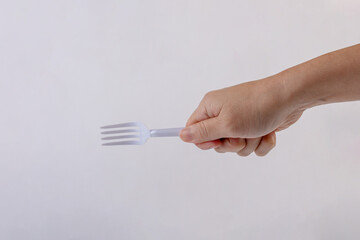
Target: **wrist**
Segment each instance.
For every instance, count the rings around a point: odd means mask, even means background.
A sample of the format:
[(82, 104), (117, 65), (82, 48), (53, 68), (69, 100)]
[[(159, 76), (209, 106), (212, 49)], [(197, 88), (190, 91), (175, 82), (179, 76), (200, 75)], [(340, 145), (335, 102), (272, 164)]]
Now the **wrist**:
[(328, 103), (329, 97), (329, 91), (323, 91), (324, 89), (319, 88), (318, 80), (319, 76), (315, 75), (316, 71), (312, 71), (309, 66), (304, 65), (309, 63), (305, 63), (288, 69), (275, 75), (275, 79), (279, 82), (284, 100), (291, 109), (301, 110), (305, 110), (312, 107)]

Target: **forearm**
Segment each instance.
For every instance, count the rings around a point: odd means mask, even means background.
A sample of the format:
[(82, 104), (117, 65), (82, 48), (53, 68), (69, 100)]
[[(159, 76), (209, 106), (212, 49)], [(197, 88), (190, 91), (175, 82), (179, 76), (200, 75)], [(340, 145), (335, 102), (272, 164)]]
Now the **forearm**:
[(292, 103), (299, 107), (304, 109), (323, 104), (338, 102), (351, 101), (360, 100), (360, 44), (358, 44), (353, 46), (329, 53), (288, 69), (278, 74), (279, 80), (289, 96), (288, 96)]

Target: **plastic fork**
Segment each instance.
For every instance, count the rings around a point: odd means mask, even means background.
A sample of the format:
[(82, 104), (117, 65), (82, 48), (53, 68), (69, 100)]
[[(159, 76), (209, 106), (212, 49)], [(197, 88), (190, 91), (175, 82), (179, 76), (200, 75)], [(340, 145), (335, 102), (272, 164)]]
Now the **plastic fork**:
[(127, 122), (129, 123), (124, 123), (112, 125), (104, 126), (100, 128), (105, 129), (112, 129), (100, 133), (108, 136), (101, 139), (103, 140), (119, 140), (117, 141), (113, 141), (107, 142), (101, 145), (107, 146), (120, 145), (141, 145), (145, 144), (149, 137), (174, 137), (178, 136), (183, 127), (176, 128), (154, 129), (148, 129), (143, 123), (139, 122)]

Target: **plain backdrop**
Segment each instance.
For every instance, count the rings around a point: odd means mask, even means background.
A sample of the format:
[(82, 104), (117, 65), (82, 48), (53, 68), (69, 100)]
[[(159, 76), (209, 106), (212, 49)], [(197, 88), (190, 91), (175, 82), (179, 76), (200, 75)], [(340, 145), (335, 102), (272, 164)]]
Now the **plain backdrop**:
[(130, 121), (143, 121), (149, 128), (182, 127), (205, 93), (212, 90), (266, 77), (322, 54), (360, 42), (360, 2), (356, 0), (304, 0), (300, 1), (234, 0), (92, 0), (88, 1), (0, 0), (0, 239), (9, 240), (87, 240), (104, 239), (109, 240), (216, 239), (327, 239), (360, 239), (360, 203), (360, 102), (327, 105), (308, 110), (294, 126), (278, 134), (277, 147), (268, 156), (261, 158), (254, 155), (244, 158), (231, 154), (219, 154), (214, 151), (203, 151), (176, 138), (164, 139), (151, 139), (143, 146), (101, 147), (99, 126)]

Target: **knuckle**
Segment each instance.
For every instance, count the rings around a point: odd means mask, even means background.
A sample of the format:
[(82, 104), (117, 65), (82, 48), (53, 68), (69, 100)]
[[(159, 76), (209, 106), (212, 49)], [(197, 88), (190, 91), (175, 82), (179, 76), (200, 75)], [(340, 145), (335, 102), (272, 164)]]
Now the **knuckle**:
[(231, 147), (239, 149), (239, 151), (244, 148), (246, 144), (245, 143), (244, 139), (238, 138), (232, 138), (230, 139), (229, 140), (229, 144)]
[(271, 149), (275, 147), (276, 145), (276, 141), (275, 137), (270, 137), (270, 138), (268, 142), (271, 148)]
[(257, 156), (262, 157), (266, 155), (267, 155), (268, 152), (260, 150), (256, 150), (255, 153)]
[(215, 148), (214, 150), (218, 153), (225, 153), (225, 151), (221, 148)]
[(206, 150), (206, 147), (202, 144), (195, 144), (198, 148), (202, 150)]
[(213, 94), (212, 90), (211, 92), (207, 92), (204, 96), (202, 100), (202, 102), (205, 102), (212, 98)]
[(210, 98), (214, 96), (216, 92), (214, 89), (213, 91), (211, 91), (207, 92), (204, 96), (204, 98)]
[(217, 90), (212, 90), (214, 91), (210, 91), (205, 94), (202, 100), (202, 103), (208, 103), (214, 100), (215, 97), (216, 99), (217, 95), (218, 97)]
[(202, 150), (208, 150), (214, 147), (213, 146), (212, 144), (208, 142), (203, 142), (205, 143), (201, 143), (195, 144), (195, 145)]
[(246, 144), (245, 140), (240, 138), (229, 138), (228, 140), (227, 138), (227, 143), (226, 145), (229, 152), (237, 152), (241, 151), (245, 148)]
[(238, 154), (238, 155), (242, 157), (246, 157), (250, 155), (251, 153), (252, 152), (240, 151), (236, 153)]
[(269, 144), (272, 148), (276, 146), (276, 135), (275, 133), (271, 133), (270, 136), (269, 134), (267, 140)]
[(200, 137), (202, 138), (206, 138), (210, 135), (209, 134), (206, 124), (205, 125), (204, 121), (200, 122), (199, 123), (199, 127), (200, 125), (199, 131)]

